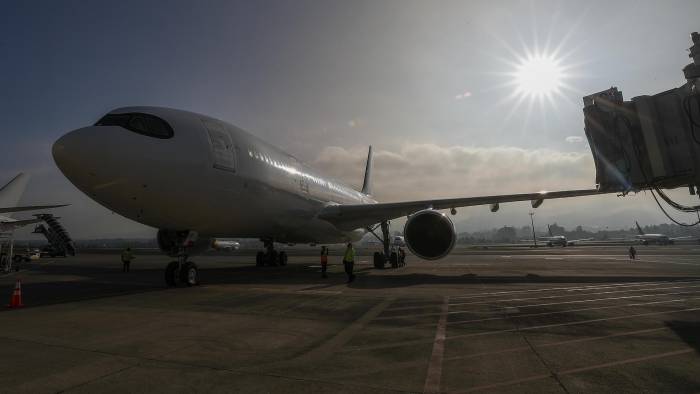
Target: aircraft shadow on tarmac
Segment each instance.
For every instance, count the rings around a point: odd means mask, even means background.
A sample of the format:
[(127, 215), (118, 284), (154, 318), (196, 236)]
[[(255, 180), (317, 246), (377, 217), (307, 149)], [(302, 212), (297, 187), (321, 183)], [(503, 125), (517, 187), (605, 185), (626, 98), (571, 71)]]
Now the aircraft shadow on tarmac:
[(682, 321), (674, 320), (672, 321), (667, 321), (666, 324), (678, 337), (691, 347), (694, 348), (697, 353), (700, 353), (700, 322), (696, 321)]
[[(164, 283), (163, 269), (147, 268), (132, 268), (132, 272), (126, 273), (115, 267), (91, 267), (83, 265), (66, 264), (59, 266), (30, 267), (32, 274), (46, 275), (45, 280), (33, 280), (23, 285), (24, 303), (28, 306), (48, 305), (147, 292), (168, 290)], [(513, 284), (557, 284), (566, 283), (577, 284), (618, 283), (683, 280), (698, 280), (700, 276), (592, 276), (588, 275), (566, 276), (545, 276), (533, 274), (517, 275), (499, 275), (483, 276), (474, 274), (454, 275), (437, 275), (422, 273), (389, 273), (385, 271), (380, 275), (372, 275), (373, 268), (363, 267), (356, 270), (357, 279), (352, 283), (346, 285), (351, 288), (362, 289), (384, 289), (428, 285)], [(318, 270), (302, 264), (291, 264), (285, 267), (265, 267), (261, 268), (249, 266), (206, 268), (200, 270), (201, 282), (205, 285), (245, 284), (250, 285), (308, 285), (301, 290), (316, 290), (340, 285), (345, 286), (346, 277), (344, 272), (332, 271), (327, 279), (322, 279)], [(15, 282), (7, 281), (0, 286), (0, 294), (11, 294)], [(679, 335), (683, 332), (684, 326), (673, 326), (680, 330)], [(67, 281), (66, 277), (75, 277)]]

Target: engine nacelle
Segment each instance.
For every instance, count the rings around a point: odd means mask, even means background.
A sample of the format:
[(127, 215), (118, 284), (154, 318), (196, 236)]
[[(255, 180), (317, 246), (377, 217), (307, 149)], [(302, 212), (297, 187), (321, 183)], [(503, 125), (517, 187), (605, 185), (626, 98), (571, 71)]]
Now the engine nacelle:
[(181, 245), (186, 245), (186, 251), (187, 255), (193, 255), (200, 254), (208, 250), (211, 245), (211, 241), (207, 238), (199, 238), (195, 232), (187, 231), (179, 231), (164, 229), (159, 229), (157, 236), (157, 242), (161, 251), (171, 257), (177, 257)]
[(456, 234), (454, 226), (451, 220), (445, 215), (437, 211), (431, 209), (427, 209), (416, 213), (410, 216), (406, 222), (404, 229), (404, 237), (406, 244), (411, 251), (413, 253), (419, 257), (428, 260), (437, 260), (447, 255), (454, 247), (456, 240)]

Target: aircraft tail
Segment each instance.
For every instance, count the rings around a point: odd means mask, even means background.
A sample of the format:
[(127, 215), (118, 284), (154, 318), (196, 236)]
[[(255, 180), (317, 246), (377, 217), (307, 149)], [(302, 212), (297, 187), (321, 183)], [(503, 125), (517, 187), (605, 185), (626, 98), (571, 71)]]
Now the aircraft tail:
[(635, 221), (635, 222), (639, 235), (645, 235), (645, 234), (637, 221)]
[(29, 178), (27, 174), (20, 173), (4, 186), (0, 190), (0, 208), (16, 207), (26, 188)]
[(372, 146), (369, 146), (369, 149), (367, 158), (363, 184), (362, 191), (363, 194), (370, 195), (372, 194), (371, 177), (372, 168), (373, 164), (373, 157)]
[(551, 227), (548, 223), (547, 227), (548, 225), (548, 230), (550, 238), (551, 237), (553, 237), (552, 230), (551, 231)]

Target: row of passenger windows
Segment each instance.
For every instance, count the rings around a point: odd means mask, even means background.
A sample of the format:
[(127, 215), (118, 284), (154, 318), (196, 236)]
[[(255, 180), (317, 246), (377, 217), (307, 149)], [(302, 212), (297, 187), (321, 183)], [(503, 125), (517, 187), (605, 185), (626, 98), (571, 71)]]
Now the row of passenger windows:
[(164, 139), (172, 138), (174, 134), (172, 127), (167, 122), (160, 118), (149, 114), (137, 113), (126, 113), (124, 114), (107, 114), (96, 123), (95, 126), (119, 126), (136, 133), (152, 137)]
[(311, 182), (340, 194), (351, 197), (360, 197), (360, 193), (353, 190), (349, 190), (346, 188), (310, 174), (304, 173), (293, 167), (273, 159), (266, 155), (249, 148), (248, 153), (250, 158), (255, 159), (284, 171), (292, 175), (298, 175), (307, 182)]

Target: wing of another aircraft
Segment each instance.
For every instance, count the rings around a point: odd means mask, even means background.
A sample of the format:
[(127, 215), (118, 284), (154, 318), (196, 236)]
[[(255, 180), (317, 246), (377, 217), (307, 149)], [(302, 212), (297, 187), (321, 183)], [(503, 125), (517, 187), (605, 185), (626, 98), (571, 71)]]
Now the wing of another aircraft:
[(543, 200), (605, 194), (595, 189), (576, 190), (517, 194), (459, 198), (412, 201), (389, 203), (342, 205), (329, 205), (319, 213), (318, 217), (333, 223), (338, 226), (345, 229), (351, 229), (370, 226), (383, 221), (409, 215), (418, 211), (426, 209), (432, 209), (439, 210), (470, 206), (523, 201), (532, 201), (533, 207), (537, 207)]
[(37, 219), (17, 220), (13, 220), (13, 219), (5, 221), (0, 221), (0, 229), (3, 231), (9, 231), (28, 225), (42, 222), (44, 220), (36, 218)]
[(16, 212), (29, 211), (47, 209), (62, 207), (68, 206), (70, 204), (61, 204), (59, 205), (44, 205), (28, 206), (6, 207), (0, 207), (0, 213), (9, 213)]

